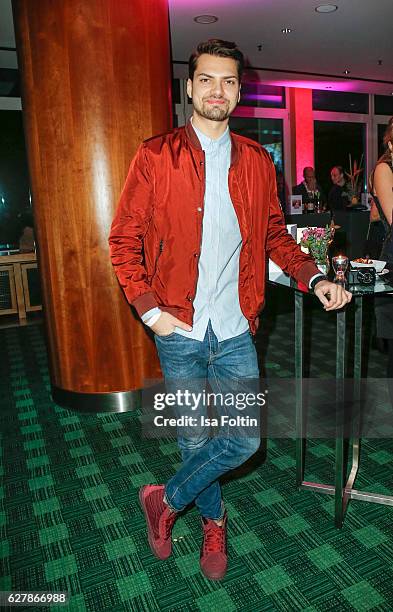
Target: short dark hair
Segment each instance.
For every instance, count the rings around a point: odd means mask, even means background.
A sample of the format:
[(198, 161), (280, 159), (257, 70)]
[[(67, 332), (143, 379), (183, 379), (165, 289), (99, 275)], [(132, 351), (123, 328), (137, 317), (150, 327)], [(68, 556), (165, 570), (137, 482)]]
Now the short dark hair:
[(195, 51), (191, 55), (189, 59), (189, 77), (192, 81), (196, 68), (198, 59), (203, 54), (207, 54), (215, 56), (233, 59), (236, 61), (239, 81), (240, 81), (243, 73), (245, 61), (243, 54), (237, 46), (236, 43), (218, 39), (210, 39), (206, 41), (199, 43)]
[(340, 174), (344, 175), (344, 170), (342, 166), (340, 165), (336, 165), (331, 168), (331, 173), (334, 168), (339, 169), (337, 170), (341, 173)]

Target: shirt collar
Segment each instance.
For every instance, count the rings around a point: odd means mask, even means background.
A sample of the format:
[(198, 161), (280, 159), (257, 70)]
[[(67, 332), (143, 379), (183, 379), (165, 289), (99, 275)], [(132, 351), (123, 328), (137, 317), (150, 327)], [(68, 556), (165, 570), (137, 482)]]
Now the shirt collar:
[(195, 132), (200, 142), (201, 146), (203, 150), (207, 150), (216, 147), (226, 145), (230, 143), (230, 135), (228, 126), (223, 134), (217, 139), (212, 139), (199, 130), (192, 121), (191, 117), (190, 121)]

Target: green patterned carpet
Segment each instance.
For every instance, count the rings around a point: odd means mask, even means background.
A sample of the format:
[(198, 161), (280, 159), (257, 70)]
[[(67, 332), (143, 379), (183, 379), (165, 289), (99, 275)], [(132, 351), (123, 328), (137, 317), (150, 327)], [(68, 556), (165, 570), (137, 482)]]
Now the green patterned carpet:
[[(41, 325), (0, 330), (2, 372), (0, 385), (1, 421), (0, 555), (2, 566), (1, 590), (69, 591), (71, 597), (68, 607), (22, 608), (97, 612), (130, 610), (149, 611), (261, 612), (265, 610), (301, 611), (393, 610), (393, 508), (352, 501), (342, 531), (333, 528), (333, 500), (328, 496), (295, 490), (294, 443), (290, 440), (269, 440), (266, 462), (257, 461), (237, 479), (228, 479), (223, 488), (229, 516), (229, 571), (221, 583), (207, 581), (199, 571), (200, 523), (194, 508), (177, 521), (174, 532), (174, 553), (170, 559), (161, 563), (150, 554), (145, 535), (144, 519), (137, 500), (138, 487), (148, 482), (165, 482), (180, 462), (175, 442), (140, 440), (140, 426), (136, 414), (84, 416), (55, 407), (50, 398), (46, 354)], [(259, 333), (258, 343), (269, 376), (293, 376), (293, 315), (283, 310), (274, 321), (268, 308), (265, 317), (265, 329)], [(363, 442), (361, 471), (356, 488), (393, 490), (392, 475), (393, 443), (389, 440)], [(313, 314), (311, 367), (326, 375), (334, 371), (334, 315)], [(333, 473), (332, 441), (311, 441), (308, 446), (307, 479), (331, 481)], [(369, 375), (380, 376), (384, 366), (384, 356), (370, 351)]]

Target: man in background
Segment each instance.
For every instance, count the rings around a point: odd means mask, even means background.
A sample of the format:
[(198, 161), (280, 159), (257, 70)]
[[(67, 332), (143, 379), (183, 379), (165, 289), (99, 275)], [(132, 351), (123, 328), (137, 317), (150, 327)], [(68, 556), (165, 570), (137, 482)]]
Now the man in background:
[(313, 167), (305, 167), (303, 170), (303, 181), (299, 184), (294, 187), (292, 191), (293, 195), (301, 195), (303, 203), (313, 202), (317, 200), (322, 204), (326, 202), (326, 200), (322, 190), (316, 179), (315, 171)]
[(346, 192), (346, 183), (344, 173), (342, 166), (333, 166), (330, 173), (333, 185), (329, 192), (328, 197), (328, 207), (331, 211), (338, 210), (344, 210), (348, 207), (350, 203), (349, 198)]

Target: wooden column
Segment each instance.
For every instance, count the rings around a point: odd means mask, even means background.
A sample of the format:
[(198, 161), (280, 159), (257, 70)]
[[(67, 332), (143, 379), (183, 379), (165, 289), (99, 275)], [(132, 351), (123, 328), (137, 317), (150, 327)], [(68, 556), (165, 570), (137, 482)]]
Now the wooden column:
[(46, 325), (54, 400), (61, 405), (83, 410), (122, 410), (134, 406), (145, 379), (161, 376), (154, 343), (128, 305), (114, 275), (110, 260), (107, 240), (111, 222), (132, 156), (143, 139), (171, 128), (170, 59), (167, 0), (17, 0), (12, 0), (23, 94), (22, 98)]

